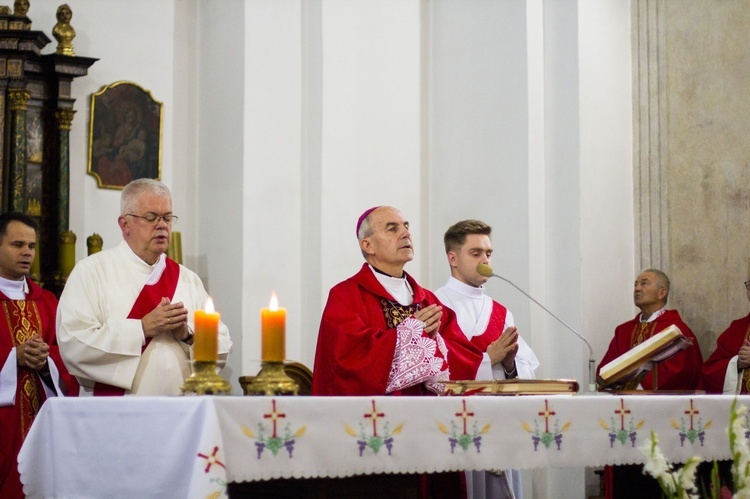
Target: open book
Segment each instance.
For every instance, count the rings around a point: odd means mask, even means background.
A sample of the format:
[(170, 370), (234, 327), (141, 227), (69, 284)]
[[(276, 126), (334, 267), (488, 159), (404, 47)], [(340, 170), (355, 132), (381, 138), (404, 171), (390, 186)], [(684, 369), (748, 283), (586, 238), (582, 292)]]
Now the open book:
[(677, 353), (683, 350), (692, 344), (691, 340), (684, 336), (677, 326), (671, 325), (635, 347), (603, 366), (597, 378), (597, 383), (601, 389), (635, 389), (648, 372), (657, 364), (670, 358)]

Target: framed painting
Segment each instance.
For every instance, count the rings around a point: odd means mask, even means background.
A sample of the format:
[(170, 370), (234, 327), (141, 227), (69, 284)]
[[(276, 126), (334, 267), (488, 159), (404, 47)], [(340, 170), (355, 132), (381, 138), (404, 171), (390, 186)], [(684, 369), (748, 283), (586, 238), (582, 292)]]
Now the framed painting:
[(106, 86), (91, 96), (88, 166), (87, 172), (96, 178), (100, 188), (121, 189), (131, 181), (140, 178), (160, 179), (161, 167), (162, 103), (154, 99), (149, 91), (132, 82), (119, 81)]

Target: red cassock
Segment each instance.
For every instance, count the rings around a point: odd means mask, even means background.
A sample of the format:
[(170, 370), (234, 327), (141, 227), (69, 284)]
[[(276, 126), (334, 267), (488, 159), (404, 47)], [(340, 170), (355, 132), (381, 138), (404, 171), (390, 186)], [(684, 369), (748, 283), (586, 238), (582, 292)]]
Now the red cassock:
[[(718, 337), (716, 348), (704, 365), (703, 372), (705, 388), (708, 393), (722, 393), (728, 364), (732, 357), (736, 356), (745, 340), (747, 339), (750, 332), (750, 314), (746, 317), (733, 321), (727, 329)], [(745, 394), (750, 393), (750, 370), (745, 370), (741, 386), (741, 393)]]
[[(702, 389), (702, 357), (697, 339), (692, 331), (682, 320), (676, 310), (667, 310), (652, 322), (644, 323), (639, 322), (640, 313), (633, 319), (617, 327), (613, 338), (606, 353), (597, 369), (597, 375), (601, 367), (671, 325), (677, 326), (683, 334), (692, 341), (692, 345), (665, 361), (658, 364), (658, 390), (691, 390)], [(646, 375), (641, 384), (645, 390), (653, 390), (653, 370)]]
[[(359, 272), (331, 289), (321, 320), (314, 363), (312, 393), (316, 395), (385, 395), (396, 344), (396, 325), (407, 317), (395, 317), (392, 297), (376, 279), (368, 265), (364, 264)], [(468, 341), (458, 325), (453, 310), (443, 306), (439, 331), (448, 349), (447, 359), (451, 380), (473, 380), (482, 358), (481, 352)], [(413, 307), (418, 306), (423, 308), (433, 304), (442, 305), (434, 294), (418, 285), (412, 276), (405, 275), (414, 293)], [(394, 395), (419, 395), (426, 391), (421, 385), (417, 385), (392, 393)]]
[[(12, 349), (37, 334), (50, 346), (49, 358), (53, 360), (60, 374), (61, 380), (65, 387), (65, 396), (78, 396), (78, 384), (73, 376), (68, 373), (60, 356), (55, 333), (55, 326), (57, 301), (54, 295), (48, 291), (44, 290), (31, 280), (27, 280), (29, 289), (26, 300), (11, 300), (0, 292), (0, 304), (2, 308), (0, 315), (0, 367), (6, 361)], [(23, 497), (16, 461), (17, 455), (33, 421), (46, 398), (43, 383), (34, 370), (19, 367), (15, 405), (0, 407), (0, 497), (4, 498)]]

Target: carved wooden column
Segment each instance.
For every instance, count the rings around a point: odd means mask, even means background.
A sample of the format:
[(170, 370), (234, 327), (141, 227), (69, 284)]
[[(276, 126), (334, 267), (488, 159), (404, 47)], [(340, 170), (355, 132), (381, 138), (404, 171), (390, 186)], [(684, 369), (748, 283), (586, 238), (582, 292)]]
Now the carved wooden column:
[(10, 199), (9, 206), (11, 211), (25, 212), (26, 205), (26, 168), (27, 164), (26, 117), (27, 104), (30, 99), (30, 93), (24, 90), (13, 89), (9, 91), (10, 109), (10, 134), (11, 140), (9, 174)]
[(59, 152), (58, 163), (59, 161), (58, 207), (59, 211), (57, 221), (58, 234), (62, 234), (67, 232), (69, 228), (69, 170), (70, 166), (69, 147), (69, 135), (71, 128), (74, 115), (76, 111), (72, 109), (60, 109), (55, 114), (58, 128)]

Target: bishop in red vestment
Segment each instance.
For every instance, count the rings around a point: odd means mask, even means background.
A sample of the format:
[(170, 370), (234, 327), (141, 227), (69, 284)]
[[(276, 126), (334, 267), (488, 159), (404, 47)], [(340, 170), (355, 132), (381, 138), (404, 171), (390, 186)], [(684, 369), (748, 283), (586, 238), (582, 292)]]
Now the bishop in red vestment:
[[(413, 259), (414, 254), (408, 223), (398, 209), (384, 206), (365, 211), (357, 223), (357, 238), (366, 262), (357, 274), (332, 288), (321, 320), (314, 364), (312, 394), (317, 395), (417, 395), (441, 392), (442, 383), (448, 379), (474, 379), (482, 357), (481, 352), (469, 342), (459, 328), (453, 312), (440, 304), (434, 294), (424, 289), (403, 270), (405, 264)], [(425, 497), (465, 497), (465, 485), (462, 474), (446, 473), (421, 477), (421, 490)]]
[(55, 334), (55, 318), (57, 303), (56, 297), (26, 277), (34, 259), (36, 243), (36, 223), (27, 216), (16, 213), (6, 213), (0, 216), (0, 335), (0, 498), (24, 498), (16, 461), (18, 453), (34, 419), (48, 396), (77, 395), (78, 387), (75, 378), (69, 374), (60, 357)]

